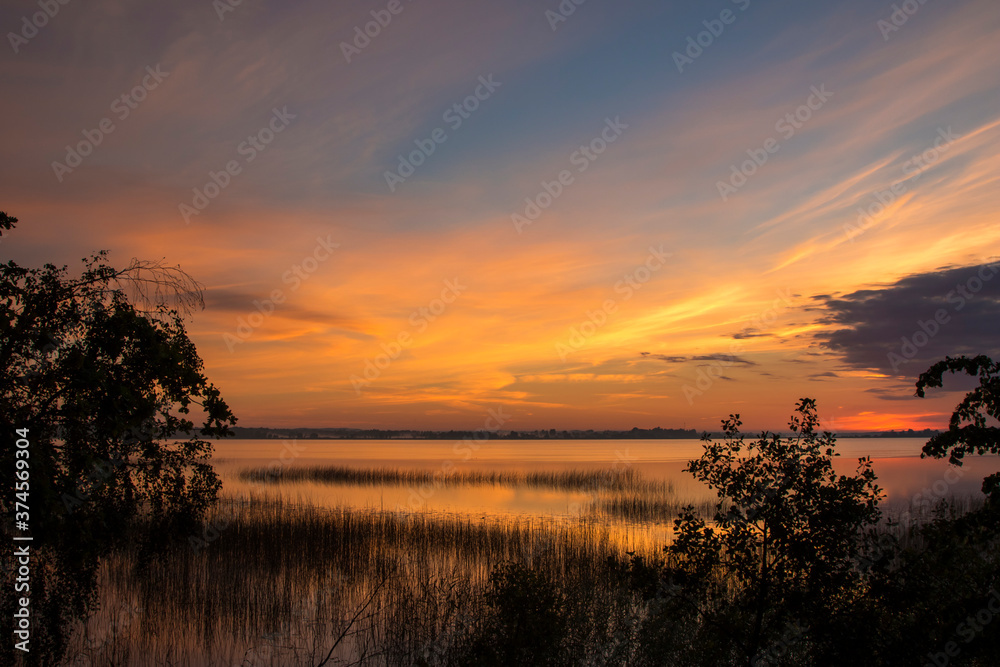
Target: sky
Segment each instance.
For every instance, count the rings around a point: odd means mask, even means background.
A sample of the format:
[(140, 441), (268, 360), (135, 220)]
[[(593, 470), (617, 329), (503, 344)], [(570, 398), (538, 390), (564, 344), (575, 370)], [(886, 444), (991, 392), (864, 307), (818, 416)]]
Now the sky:
[(782, 429), (800, 397), (816, 397), (824, 426), (834, 431), (942, 427), (969, 384), (956, 381), (920, 400), (913, 396), (917, 375), (946, 354), (1000, 354), (1000, 229), (996, 215), (1000, 198), (1000, 8), (991, 0), (811, 3), (753, 0), (668, 2), (424, 0), (305, 2), (206, 0), (2, 3), (0, 208), (21, 221), (0, 243), (0, 258), (35, 267), (50, 262), (79, 270), (81, 258), (104, 248), (119, 267), (134, 257), (178, 265), (204, 285), (205, 305), (186, 324), (212, 379), (245, 427), (485, 428), (498, 410), (507, 429), (717, 428), (722, 417), (739, 412), (747, 429)]

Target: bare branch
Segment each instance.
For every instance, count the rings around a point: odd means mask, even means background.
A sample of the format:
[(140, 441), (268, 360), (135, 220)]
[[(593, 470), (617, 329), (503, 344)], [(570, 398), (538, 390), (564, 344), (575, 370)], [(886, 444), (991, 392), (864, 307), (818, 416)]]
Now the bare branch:
[(156, 312), (163, 308), (187, 314), (205, 307), (203, 295), (204, 286), (178, 266), (165, 265), (165, 260), (140, 260), (133, 258), (130, 264), (116, 274), (115, 282), (124, 290), (139, 311), (150, 313)]

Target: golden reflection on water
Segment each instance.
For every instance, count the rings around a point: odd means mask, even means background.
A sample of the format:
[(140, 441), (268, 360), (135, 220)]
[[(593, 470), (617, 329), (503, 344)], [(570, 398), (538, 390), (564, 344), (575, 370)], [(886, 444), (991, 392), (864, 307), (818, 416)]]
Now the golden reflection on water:
[[(320, 507), (403, 513), (415, 512), (443, 519), (526, 521), (541, 519), (571, 524), (585, 520), (598, 520), (608, 528), (614, 541), (626, 549), (643, 551), (669, 538), (677, 506), (688, 503), (703, 506), (716, 500), (716, 494), (684, 472), (688, 460), (700, 456), (703, 444), (697, 440), (581, 440), (468, 442), (409, 440), (271, 440), (227, 440), (216, 443), (215, 465), (223, 480), (225, 497), (238, 497), (252, 493)], [(601, 504), (617, 494), (599, 485), (575, 490), (529, 486), (510, 486), (490, 484), (355, 484), (306, 481), (272, 484), (240, 480), (239, 471), (263, 467), (274, 471), (313, 466), (342, 466), (361, 469), (423, 470), (454, 481), (473, 471), (533, 472), (588, 471), (636, 471), (645, 479), (669, 481), (672, 491), (655, 497), (671, 510), (632, 519), (602, 511)], [(923, 441), (916, 439), (840, 439), (835, 467), (840, 474), (852, 474), (860, 456), (871, 455), (889, 507), (906, 505), (917, 493), (932, 493), (940, 497), (968, 497), (978, 495), (982, 477), (1000, 469), (999, 457), (971, 457), (958, 472), (947, 475), (948, 462), (917, 457)]]
[[(100, 609), (75, 636), (72, 652), (87, 664), (158, 665), (168, 653), (175, 664), (218, 664), (299, 665), (320, 638), (324, 653), (341, 625), (319, 625), (318, 620), (348, 618), (374, 586), (379, 564), (402, 568), (378, 602), (391, 606), (400, 594), (439, 582), (467, 585), (470, 592), (483, 585), (496, 563), (511, 558), (559, 571), (579, 553), (581, 562), (603, 562), (609, 553), (656, 554), (669, 542), (677, 505), (715, 502), (717, 496), (682, 470), (702, 450), (700, 441), (505, 441), (485, 443), (466, 461), (453, 441), (330, 441), (232, 440), (217, 443), (214, 462), (223, 479), (225, 499), (255, 498), (252, 502), (222, 503), (210, 512), (211, 533), (199, 534), (206, 542), (195, 555), (184, 549), (165, 563), (153, 595), (123, 575), (132, 568), (125, 555), (103, 564)], [(540, 484), (453, 484), (422, 487), (418, 484), (251, 483), (240, 479), (241, 469), (267, 467), (278, 470), (316, 466), (442, 472), (453, 467), (452, 482), (471, 472), (635, 471), (642, 479), (670, 482), (612, 490), (606, 487), (572, 488)], [(922, 442), (914, 439), (842, 441), (836, 470), (845, 474), (852, 472), (859, 456), (870, 454), (890, 504), (904, 505), (924, 490), (936, 497), (977, 495), (984, 475), (1000, 470), (999, 457), (971, 457), (958, 475), (943, 461), (917, 459)], [(632, 520), (602, 511), (601, 502), (630, 495), (652, 494), (671, 510), (651, 520)], [(292, 504), (316, 507), (330, 520), (307, 525), (320, 532), (284, 532), (287, 544), (267, 533), (277, 526), (292, 527), (316, 513), (282, 510), (273, 516), (264, 498), (280, 498)], [(228, 526), (237, 518), (249, 535), (230, 553)], [(372, 619), (372, 636), (384, 637), (384, 628), (396, 621), (387, 616)], [(357, 646), (338, 647), (337, 659), (356, 659)], [(319, 592), (330, 595), (328, 607), (320, 610)]]

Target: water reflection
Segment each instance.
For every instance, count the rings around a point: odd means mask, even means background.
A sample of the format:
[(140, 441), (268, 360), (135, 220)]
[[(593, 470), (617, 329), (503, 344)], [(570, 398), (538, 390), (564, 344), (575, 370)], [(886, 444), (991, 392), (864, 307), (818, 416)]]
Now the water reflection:
[[(362, 469), (388, 468), (405, 471), (423, 471), (451, 479), (475, 472), (635, 471), (644, 479), (669, 482), (672, 488), (669, 500), (674, 504), (714, 502), (715, 494), (682, 470), (690, 459), (700, 456), (703, 444), (697, 440), (614, 440), (486, 441), (473, 452), (467, 442), (414, 440), (235, 440), (216, 443), (216, 466), (223, 478), (225, 495), (238, 496), (251, 491), (324, 507), (348, 507), (361, 510), (426, 512), (452, 515), (534, 517), (572, 519), (595, 514), (602, 501), (615, 495), (599, 485), (574, 491), (533, 486), (410, 484), (332, 484), (307, 481), (269, 486), (241, 480), (238, 472), (251, 467), (269, 467), (273, 470), (336, 465)], [(835, 469), (842, 474), (853, 473), (859, 456), (872, 455), (880, 486), (885, 490), (887, 507), (907, 506), (917, 494), (964, 498), (978, 497), (983, 476), (1000, 469), (999, 457), (970, 457), (962, 468), (951, 470), (946, 461), (919, 458), (921, 439), (839, 439)]]

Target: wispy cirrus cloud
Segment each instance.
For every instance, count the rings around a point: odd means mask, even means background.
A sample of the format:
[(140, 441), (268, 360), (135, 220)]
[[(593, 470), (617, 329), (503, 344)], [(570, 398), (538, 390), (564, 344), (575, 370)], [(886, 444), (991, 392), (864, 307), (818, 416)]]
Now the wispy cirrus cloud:
[[(208, 285), (207, 310), (195, 315), (190, 329), (209, 370), (246, 423), (477, 426), (480, 406), (496, 401), (518, 405), (523, 427), (632, 427), (687, 421), (711, 428), (737, 404), (762, 425), (781, 427), (801, 385), (846, 416), (867, 412), (867, 402), (895, 395), (921, 364), (939, 354), (991, 347), (985, 322), (996, 313), (986, 287), (911, 358), (893, 369), (889, 353), (947, 302), (950, 274), (998, 253), (1000, 235), (995, 219), (1000, 189), (1000, 91), (993, 82), (1000, 55), (1000, 17), (989, 0), (929, 4), (887, 43), (875, 26), (870, 3), (759, 3), (682, 76), (671, 65), (671, 54), (705, 17), (703, 7), (652, 2), (584, 5), (554, 33), (537, 2), (411, 3), (349, 64), (339, 47), (371, 14), (366, 2), (244, 3), (220, 22), (210, 2), (190, 0), (149, 8), (108, 0), (65, 8), (23, 52), (0, 61), (0, 82), (12, 93), (0, 113), (6, 160), (0, 166), (1, 207), (23, 220), (0, 250), (23, 264), (70, 263), (98, 248), (110, 248), (113, 258), (166, 257)], [(146, 66), (159, 64), (170, 74), (63, 183), (53, 178), (52, 163), (109, 111), (109, 103), (138, 83)], [(298, 116), (189, 226), (177, 211), (280, 106)], [(388, 192), (383, 173), (443, 122), (442, 112), (469, 96), (479, 76), (492, 74), (502, 84), (396, 192)], [(834, 94), (728, 202), (721, 201), (716, 184), (821, 85)], [(523, 236), (513, 232), (510, 216), (573, 164), (570, 157), (618, 115), (630, 128), (583, 170)], [(611, 299), (619, 306), (569, 361), (560, 359), (553, 347)], [(327, 234), (342, 247), (293, 292), (282, 278)], [(359, 397), (349, 379), (406, 331), (414, 339)], [(222, 338), (276, 289), (287, 296), (234, 353)], [(651, 245), (672, 252), (668, 263), (625, 300), (620, 282), (640, 266)], [(439, 296), (444, 279), (468, 282), (462, 296), (422, 330), (409, 319)], [(903, 178), (907, 188), (853, 238), (844, 231), (880, 194)], [(917, 175), (903, 170), (949, 126), (959, 138)], [(682, 389), (711, 365), (724, 365), (721, 381), (691, 406)], [(3, 7), (0, 25), (18, 25), (21, 11)], [(778, 292), (805, 295), (773, 309)]]

